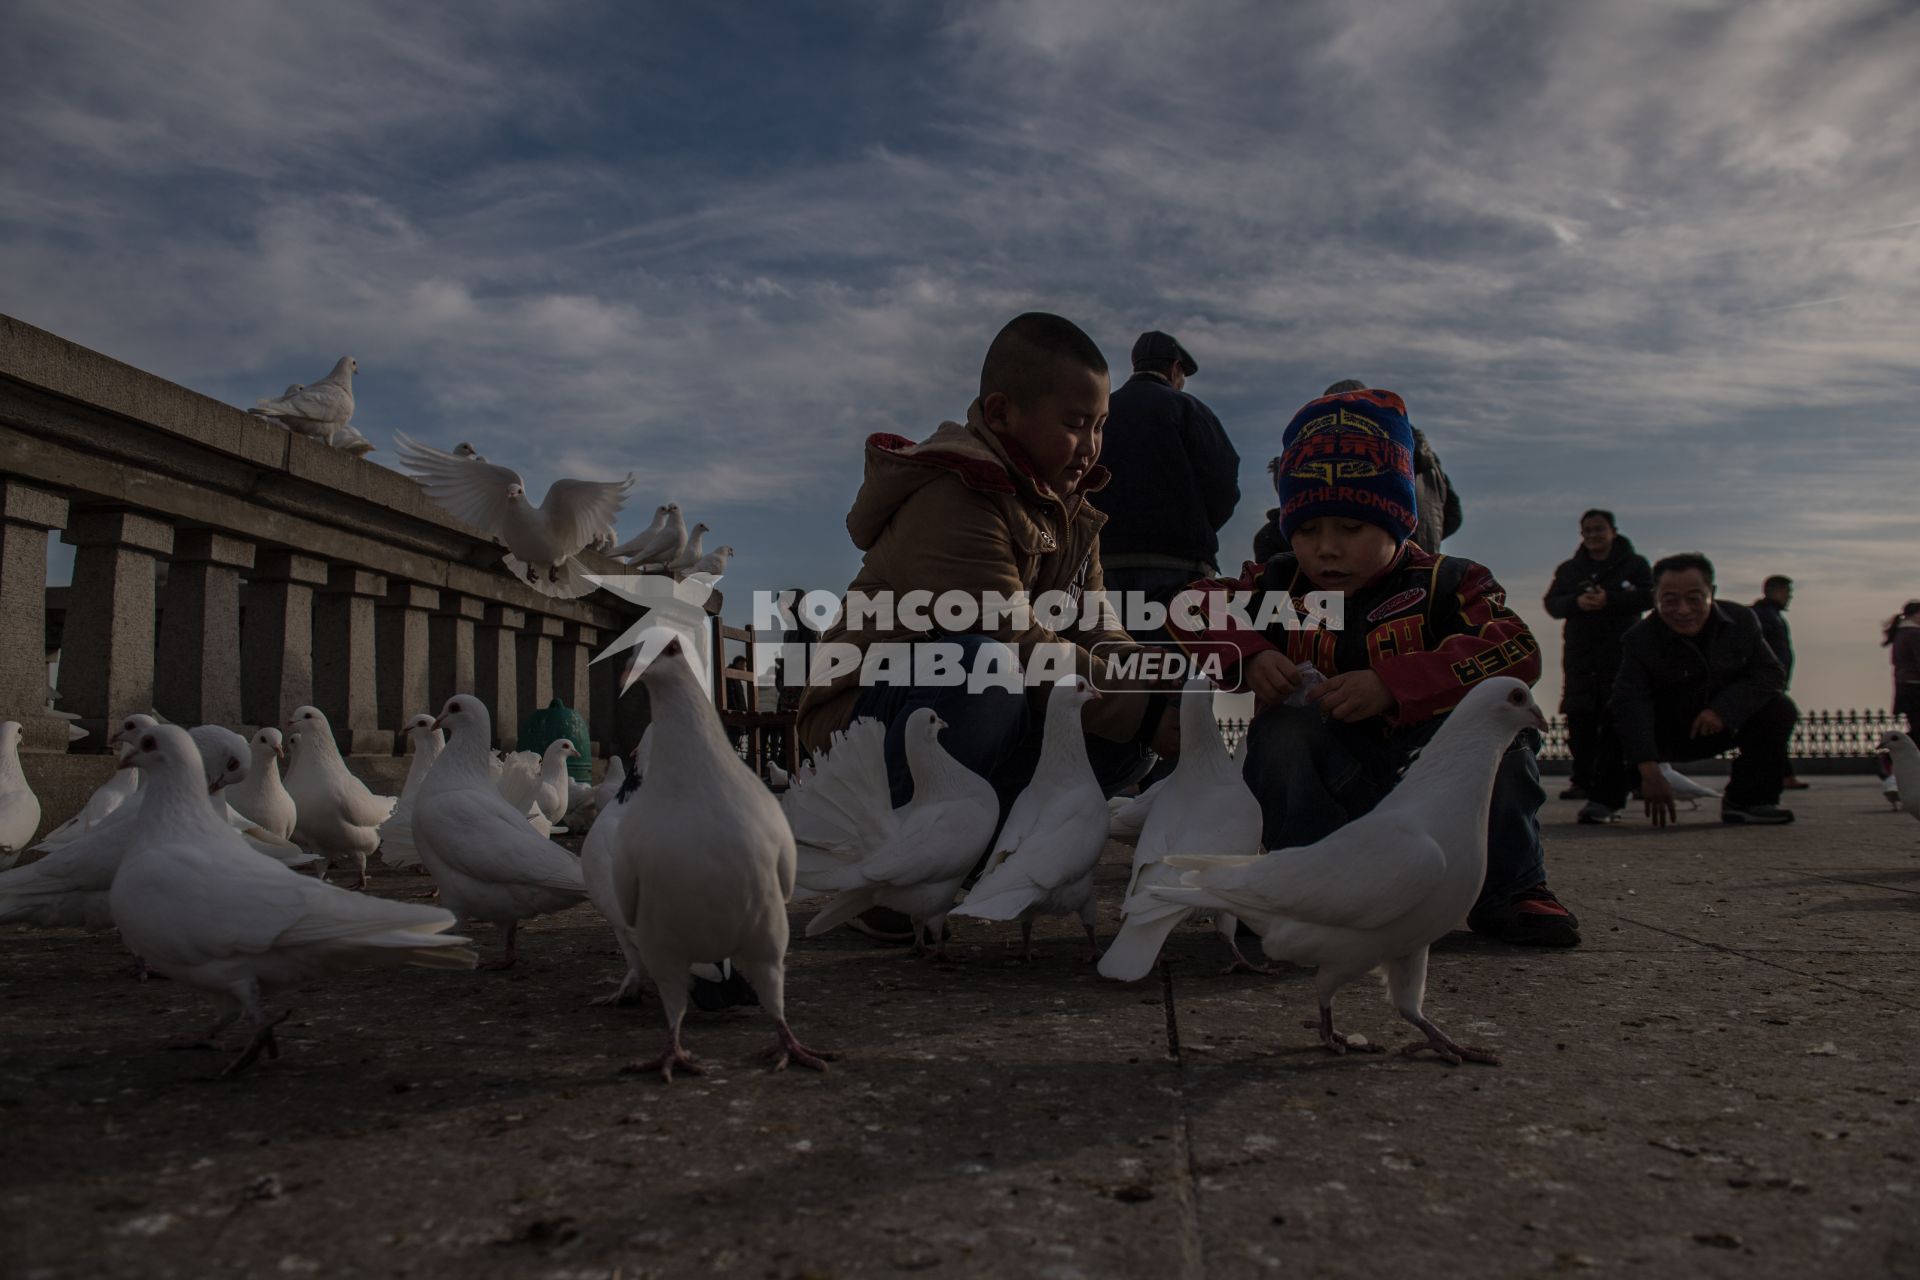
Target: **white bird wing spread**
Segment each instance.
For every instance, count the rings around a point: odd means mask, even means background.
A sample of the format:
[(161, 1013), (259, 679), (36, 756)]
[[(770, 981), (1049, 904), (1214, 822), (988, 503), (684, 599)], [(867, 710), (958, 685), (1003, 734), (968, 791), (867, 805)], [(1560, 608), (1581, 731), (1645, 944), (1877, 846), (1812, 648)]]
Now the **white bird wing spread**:
[(813, 775), (795, 780), (779, 802), (798, 844), (842, 855), (883, 845), (899, 830), (899, 820), (892, 808), (884, 755), (885, 726), (877, 720), (864, 718), (839, 735), (817, 761)]
[(274, 416), (288, 416), (328, 423), (342, 423), (351, 417), (354, 407), (352, 395), (345, 387), (323, 381), (303, 388), (291, 395), (259, 401), (253, 412)]
[(450, 454), (395, 432), (396, 451), (428, 497), (458, 519), (491, 535), (498, 535), (506, 523), (509, 486), (523, 484), (518, 474), (508, 468)]
[(1211, 859), (1204, 855), (1172, 855), (1164, 860), (1168, 866), (1185, 871), (1181, 884), (1202, 890), (1229, 910), (1237, 908), (1261, 917), (1277, 916), (1333, 927), (1367, 930), (1385, 927), (1438, 888), (1446, 876), (1446, 855), (1432, 836), (1406, 822), (1360, 820), (1309, 846), (1276, 850), (1262, 857)]
[(458, 872), (481, 882), (516, 885), (528, 884), (559, 890), (587, 892), (580, 866), (564, 849), (536, 832), (525, 818), (511, 813), (483, 791), (465, 790), (442, 794), (433, 801), (436, 823), (456, 826), (464, 833), (455, 856)]
[(621, 482), (600, 482), (571, 479), (553, 481), (540, 507), (549, 527), (567, 555), (572, 555), (601, 537), (613, 537), (615, 520), (634, 481), (631, 475)]

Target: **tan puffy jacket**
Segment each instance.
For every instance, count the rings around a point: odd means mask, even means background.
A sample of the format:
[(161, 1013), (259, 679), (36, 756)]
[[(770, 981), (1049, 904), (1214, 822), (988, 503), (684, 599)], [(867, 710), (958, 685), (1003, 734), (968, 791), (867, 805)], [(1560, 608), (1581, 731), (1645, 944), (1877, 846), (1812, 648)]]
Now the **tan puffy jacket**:
[[(964, 592), (977, 600), (989, 591), (1011, 596), (1022, 589), (1032, 598), (1057, 589), (1077, 596), (1104, 590), (1097, 538), (1106, 518), (1086, 500), (1107, 482), (1107, 472), (1096, 465), (1066, 501), (1043, 486), (984, 423), (976, 400), (965, 424), (948, 422), (918, 445), (900, 436), (878, 434), (867, 439), (864, 482), (845, 523), (855, 545), (866, 552), (862, 568), (848, 588), (851, 593)], [(810, 752), (826, 748), (831, 734), (850, 722), (860, 686), (857, 670), (803, 691), (799, 714), (800, 741)], [(1134, 649), (1133, 640), (1110, 619), (1107, 630), (1082, 626), (1059, 635), (1034, 622), (1027, 629), (979, 628), (1025, 653), (1036, 643), (1069, 640), (1077, 646), (1077, 671), (1093, 676), (1096, 661), (1087, 647), (1103, 641)], [(1085, 707), (1082, 720), (1089, 733), (1126, 742), (1137, 734), (1148, 697), (1142, 692), (1108, 693)], [(871, 643), (929, 638), (905, 629), (847, 631), (844, 617), (820, 636), (821, 643), (852, 643), (864, 651)], [(1099, 688), (1118, 685), (1100, 671)], [(1148, 689), (1148, 682), (1128, 681), (1127, 688)]]

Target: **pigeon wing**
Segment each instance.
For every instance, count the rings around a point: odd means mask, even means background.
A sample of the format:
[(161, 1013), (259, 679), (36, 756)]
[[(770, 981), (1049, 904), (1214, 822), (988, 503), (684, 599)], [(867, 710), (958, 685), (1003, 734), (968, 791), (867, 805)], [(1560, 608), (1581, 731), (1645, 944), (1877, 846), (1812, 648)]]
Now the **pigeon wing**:
[(563, 479), (553, 482), (541, 506), (542, 514), (567, 555), (571, 555), (601, 538), (613, 538), (615, 520), (634, 481), (631, 473), (621, 483)]
[(454, 517), (495, 537), (502, 531), (506, 521), (509, 487), (522, 483), (520, 476), (509, 468), (453, 455), (419, 442), (400, 432), (395, 433), (396, 451), (428, 497)]
[(1236, 904), (1255, 914), (1288, 918), (1327, 926), (1365, 930), (1385, 927), (1441, 885), (1446, 873), (1446, 853), (1432, 836), (1405, 823), (1361, 820), (1310, 846), (1277, 850), (1262, 857), (1211, 859), (1204, 855), (1171, 855), (1165, 865), (1185, 872), (1181, 884), (1204, 890), (1231, 910)]

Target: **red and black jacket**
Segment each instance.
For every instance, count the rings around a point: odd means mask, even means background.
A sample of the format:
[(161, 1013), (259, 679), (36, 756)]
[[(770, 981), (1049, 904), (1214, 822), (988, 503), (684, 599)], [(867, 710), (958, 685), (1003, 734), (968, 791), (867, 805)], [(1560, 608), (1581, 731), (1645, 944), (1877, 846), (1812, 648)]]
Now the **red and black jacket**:
[[(1542, 672), (1537, 642), (1525, 622), (1507, 607), (1505, 591), (1485, 566), (1467, 559), (1429, 553), (1408, 542), (1395, 562), (1370, 584), (1346, 597), (1343, 630), (1271, 627), (1255, 631), (1232, 622), (1201, 634), (1184, 632), (1172, 621), (1168, 628), (1186, 650), (1220, 655), (1230, 687), (1238, 687), (1238, 663), (1257, 652), (1274, 648), (1296, 662), (1310, 661), (1325, 676), (1372, 668), (1398, 703), (1387, 719), (1394, 728), (1419, 723), (1451, 710), (1477, 682), (1496, 675), (1511, 676), (1534, 685)], [(1193, 584), (1196, 590), (1244, 593), (1247, 614), (1256, 617), (1265, 593), (1284, 592), (1297, 600), (1315, 590), (1290, 552), (1259, 565), (1248, 562), (1238, 580), (1219, 579)]]

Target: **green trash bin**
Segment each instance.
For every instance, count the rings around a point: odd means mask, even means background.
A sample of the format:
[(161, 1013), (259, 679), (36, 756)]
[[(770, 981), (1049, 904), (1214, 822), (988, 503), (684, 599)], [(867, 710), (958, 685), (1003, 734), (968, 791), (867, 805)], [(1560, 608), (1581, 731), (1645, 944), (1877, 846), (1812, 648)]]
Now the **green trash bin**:
[(568, 707), (556, 696), (544, 709), (534, 711), (521, 724), (518, 739), (518, 749), (543, 753), (550, 744), (563, 738), (571, 740), (579, 754), (567, 762), (571, 780), (590, 784), (592, 780), (591, 742), (586, 721), (578, 712)]

